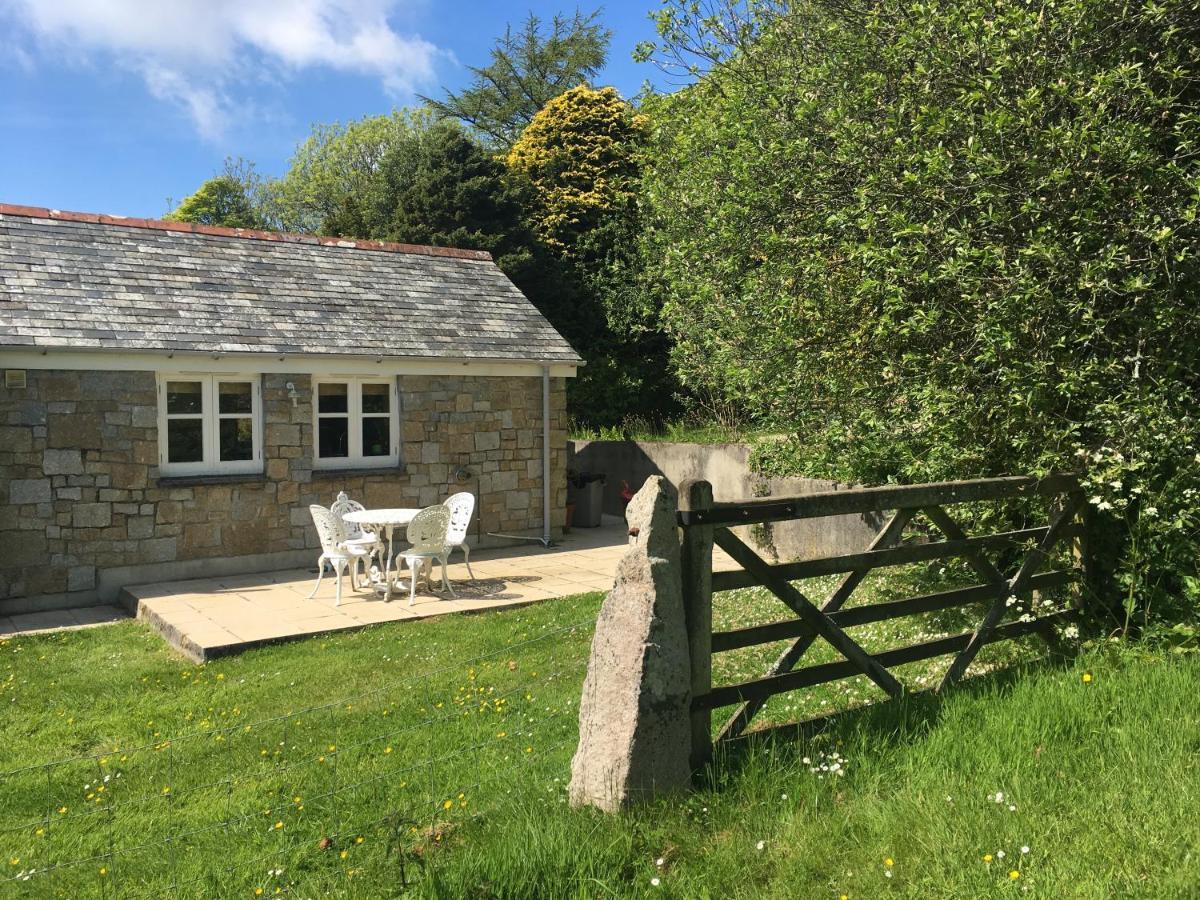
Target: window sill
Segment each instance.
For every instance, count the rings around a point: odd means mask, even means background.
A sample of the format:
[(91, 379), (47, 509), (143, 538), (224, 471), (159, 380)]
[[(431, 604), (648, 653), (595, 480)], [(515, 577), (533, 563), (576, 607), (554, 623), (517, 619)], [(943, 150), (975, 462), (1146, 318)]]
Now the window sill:
[(313, 480), (340, 478), (351, 476), (389, 475), (406, 475), (406, 466), (402, 463), (397, 466), (358, 467), (338, 468), (312, 468), (312, 476)]
[(265, 473), (261, 472), (251, 473), (216, 474), (208, 475), (176, 475), (158, 476), (157, 485), (163, 487), (182, 487), (208, 485), (251, 483), (265, 483), (267, 479)]

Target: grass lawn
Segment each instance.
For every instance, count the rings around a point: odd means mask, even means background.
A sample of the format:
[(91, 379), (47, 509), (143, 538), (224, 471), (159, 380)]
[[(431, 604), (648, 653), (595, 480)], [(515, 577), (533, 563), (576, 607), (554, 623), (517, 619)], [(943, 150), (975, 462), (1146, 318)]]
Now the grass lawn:
[[(381, 897), (403, 894), (448, 897), (880, 897), (1187, 897), (1200, 882), (1200, 703), (1200, 658), (1089, 650), (1070, 664), (1039, 663), (978, 678), (939, 699), (924, 695), (844, 713), (823, 730), (790, 742), (751, 745), (721, 759), (699, 791), (615, 817), (568, 809), (563, 796), (575, 735), (578, 696), (599, 596), (591, 595), (517, 610), (387, 626), (257, 650), (200, 667), (186, 663), (136, 623), (0, 642), (0, 850), (5, 870), (0, 896)], [(866, 685), (847, 684), (778, 698), (763, 713), (776, 721), (874, 699)], [(766, 598), (753, 591), (718, 595), (717, 623), (779, 617)], [(717, 657), (719, 681), (754, 676), (777, 647)], [(880, 626), (861, 636), (868, 647), (961, 628), (959, 622), (927, 619), (902, 634)], [(1041, 652), (1035, 645), (1013, 645), (983, 661), (993, 667)], [(910, 684), (937, 672), (902, 672)], [(892, 589), (879, 584), (864, 600)]]

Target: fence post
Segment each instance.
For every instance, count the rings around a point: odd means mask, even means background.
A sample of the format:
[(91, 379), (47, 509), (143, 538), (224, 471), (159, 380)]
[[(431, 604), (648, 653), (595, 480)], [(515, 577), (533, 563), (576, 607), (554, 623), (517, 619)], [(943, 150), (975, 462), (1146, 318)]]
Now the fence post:
[(1111, 566), (1104, 561), (1105, 547), (1111, 549), (1112, 544), (1111, 535), (1099, 533), (1095, 512), (1091, 505), (1085, 502), (1080, 511), (1078, 519), (1082, 533), (1073, 543), (1072, 550), (1074, 558), (1080, 570), (1080, 582), (1077, 588), (1076, 605), (1079, 609), (1090, 607), (1087, 611), (1093, 615), (1102, 612), (1110, 613), (1118, 624), (1123, 625), (1125, 621), (1125, 611), (1122, 603), (1113, 591)]
[[(711, 691), (712, 585), (713, 527), (703, 525), (694, 525), (682, 530), (681, 559), (683, 600), (691, 669), (691, 695), (694, 699)], [(701, 769), (712, 757), (711, 710), (704, 709), (691, 711), (691, 764), (694, 770)], [(712, 485), (704, 480), (687, 480), (680, 485), (680, 510), (695, 511), (710, 509), (713, 504)]]

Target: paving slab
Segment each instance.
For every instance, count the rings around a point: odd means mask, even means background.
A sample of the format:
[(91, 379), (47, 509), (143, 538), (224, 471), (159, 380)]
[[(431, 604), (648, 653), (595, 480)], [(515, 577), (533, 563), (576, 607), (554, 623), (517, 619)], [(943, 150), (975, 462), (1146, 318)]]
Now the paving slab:
[(101, 625), (129, 619), (129, 614), (113, 605), (100, 606), (74, 609), (51, 610), (12, 615), (0, 618), (0, 636), (9, 637), (25, 634), (33, 634), (95, 627)]
[[(448, 574), (456, 597), (444, 592), (435, 568), (432, 590), (420, 581), (414, 604), (410, 606), (406, 570), (402, 576), (405, 584), (393, 590), (389, 603), (369, 584), (353, 591), (348, 577), (343, 580), (341, 606), (335, 605), (336, 581), (328, 572), (310, 600), (317, 583), (316, 569), (295, 568), (258, 574), (202, 578), (127, 587), (121, 597), (126, 606), (184, 654), (198, 662), (275, 642), (393, 622), (417, 623), (426, 618), (508, 608), (610, 588), (628, 539), (624, 524), (614, 519), (597, 529), (577, 529), (550, 549), (536, 544), (473, 552), (470, 563), (476, 579), (472, 581), (460, 554), (455, 553)], [(8, 624), (0, 619), (0, 634)]]

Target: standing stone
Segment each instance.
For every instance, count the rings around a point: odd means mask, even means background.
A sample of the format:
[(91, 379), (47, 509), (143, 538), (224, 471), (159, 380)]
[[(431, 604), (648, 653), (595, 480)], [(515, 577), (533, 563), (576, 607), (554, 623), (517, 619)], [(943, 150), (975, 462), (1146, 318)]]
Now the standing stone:
[(580, 741), (573, 761), (569, 795), (572, 806), (594, 805), (608, 812), (665, 793), (690, 787), (690, 668), (681, 584), (680, 551), (676, 520), (677, 493), (662, 476), (651, 476), (629, 504), (626, 514), (631, 536), (630, 547), (618, 566), (614, 587), (604, 603), (598, 619), (580, 706)]

